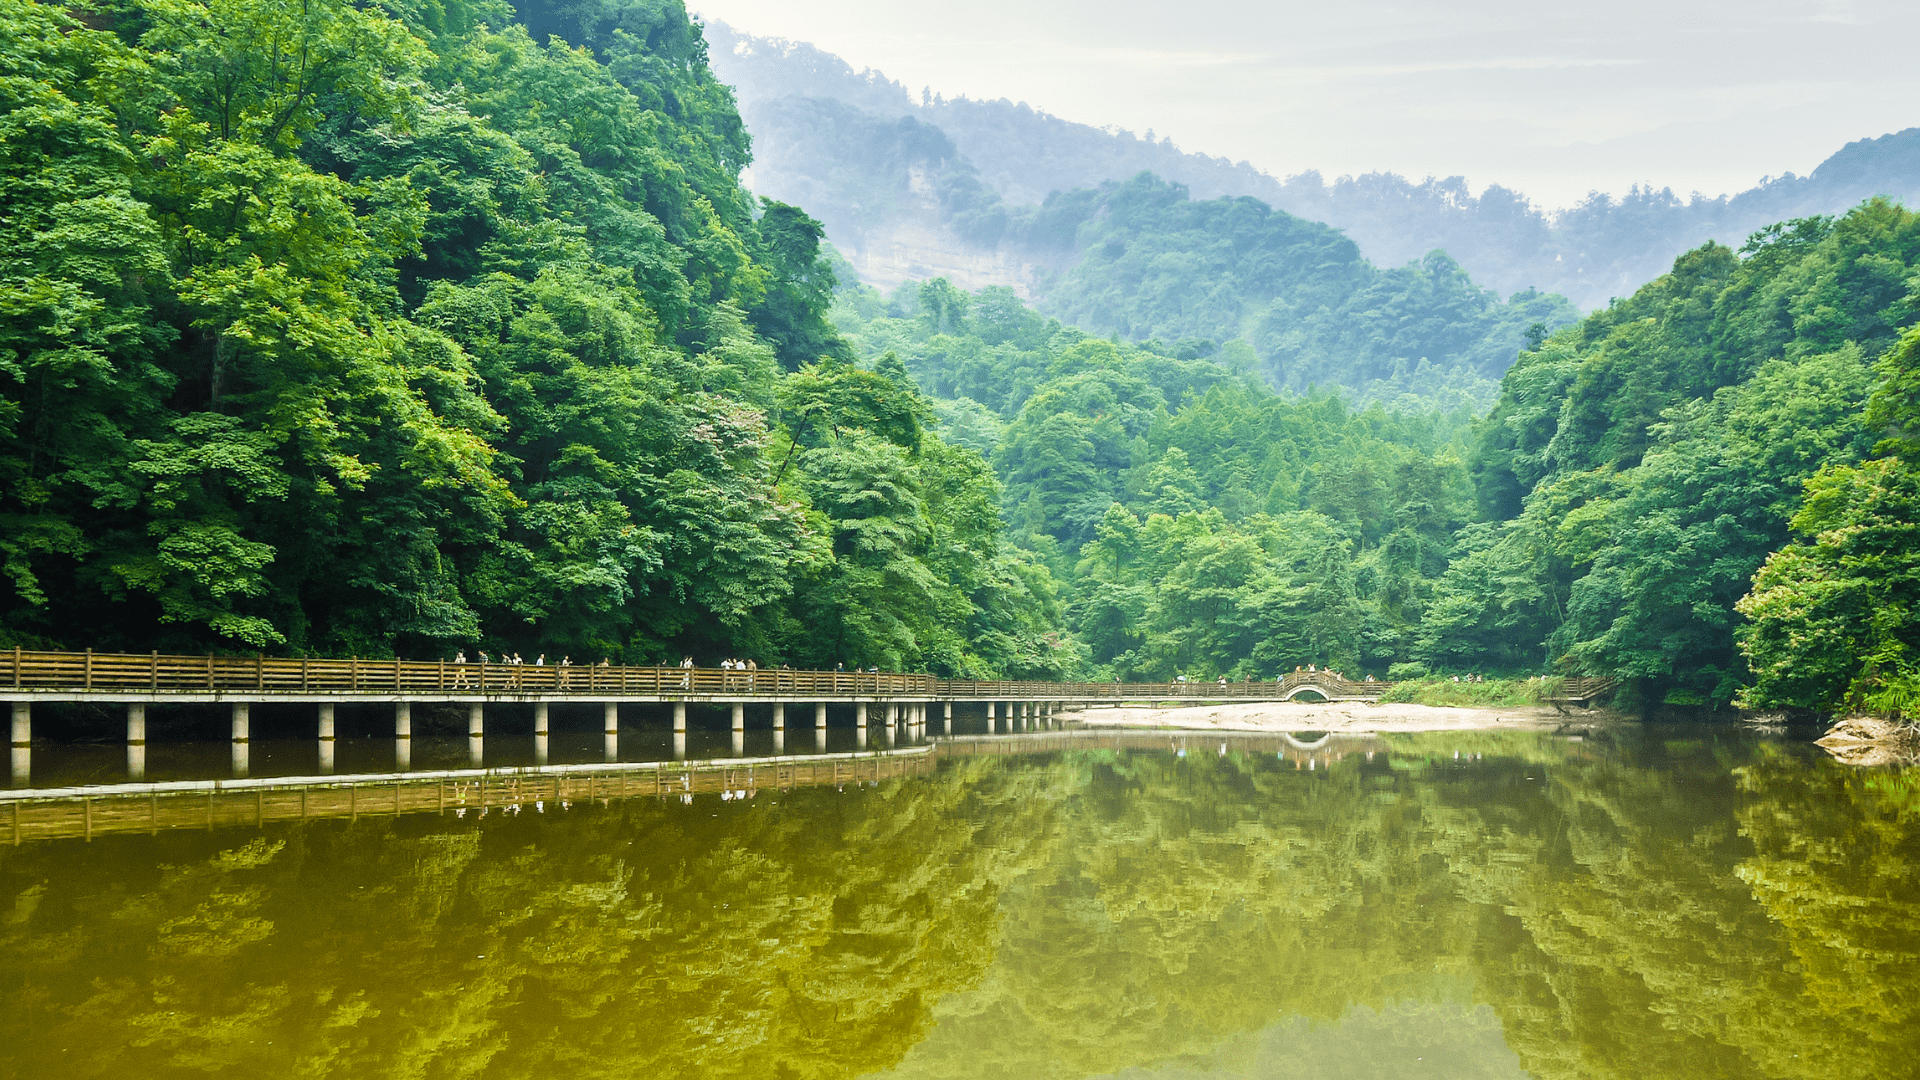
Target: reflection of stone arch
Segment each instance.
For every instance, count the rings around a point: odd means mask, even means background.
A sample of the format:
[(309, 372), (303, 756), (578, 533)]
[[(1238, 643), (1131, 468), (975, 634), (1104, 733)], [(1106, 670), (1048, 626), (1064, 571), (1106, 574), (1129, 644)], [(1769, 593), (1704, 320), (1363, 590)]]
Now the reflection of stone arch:
[(1282, 732), (1281, 737), (1289, 746), (1302, 751), (1312, 751), (1326, 745), (1332, 737), (1332, 733), (1322, 733), (1319, 738), (1310, 742), (1302, 742), (1290, 733)]
[(1326, 701), (1331, 700), (1327, 692), (1318, 686), (1310, 685), (1301, 685), (1288, 692), (1284, 700), (1293, 701), (1301, 699), (1303, 695), (1313, 695), (1308, 700)]

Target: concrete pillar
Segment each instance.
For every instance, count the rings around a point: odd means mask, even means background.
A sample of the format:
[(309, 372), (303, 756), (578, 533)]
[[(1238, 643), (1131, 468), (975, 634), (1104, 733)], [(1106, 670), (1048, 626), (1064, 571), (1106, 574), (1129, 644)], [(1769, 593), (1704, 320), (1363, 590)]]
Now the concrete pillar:
[(331, 738), (318, 740), (318, 770), (321, 775), (331, 775), (336, 769), (336, 741)]
[(395, 772), (405, 772), (410, 770), (411, 742), (410, 737), (406, 738), (395, 737)]
[(868, 734), (868, 710), (869, 706), (865, 703), (856, 702), (855, 706), (856, 728), (856, 751), (866, 749)]
[(676, 701), (673, 705), (673, 730), (677, 735), (684, 736), (687, 731), (687, 718), (686, 703)]
[(942, 702), (942, 715), (939, 734), (944, 736), (951, 734), (952, 724), (952, 714), (953, 706), (951, 701)]
[(469, 710), (469, 739), (478, 739), (484, 737), (484, 708), (482, 703), (471, 703)]
[(896, 744), (898, 736), (898, 727), (893, 705), (889, 704), (886, 709), (887, 713), (883, 726), (885, 734), (884, 739), (885, 744), (890, 747)]
[(395, 703), (395, 714), (394, 735), (397, 740), (411, 740), (411, 702), (401, 701)]
[(609, 763), (618, 762), (619, 727), (617, 702), (608, 702), (603, 704), (603, 727), (604, 741), (603, 756), (605, 761)]
[(1013, 719), (1012, 730), (1016, 732), (1024, 732), (1026, 728), (1026, 723), (1028, 716), (1028, 703), (1024, 701), (1014, 702), (1013, 711)]
[(139, 781), (145, 778), (146, 748), (146, 706), (142, 704), (128, 704), (127, 709), (127, 772), (129, 781)]
[(817, 702), (815, 708), (815, 747), (818, 752), (825, 752), (827, 745), (827, 706), (825, 702)]
[(477, 769), (483, 767), (484, 759), (484, 739), (480, 736), (470, 734), (468, 742), (469, 756), (469, 767)]
[(231, 773), (234, 778), (246, 778), (249, 774), (249, 754), (250, 742), (241, 740), (231, 742)]
[(785, 704), (777, 702), (773, 706), (773, 729), (774, 749), (776, 753), (784, 753), (785, 719)]
[(744, 732), (744, 702), (736, 701), (730, 705), (730, 730), (737, 732)]
[(534, 742), (534, 753), (536, 766), (546, 766), (549, 761), (549, 736), (547, 732), (542, 731), (535, 733)]
[(336, 706), (332, 703), (320, 703), (318, 707), (317, 737), (321, 740), (328, 741), (334, 741), (336, 732)]
[(687, 753), (687, 736), (683, 728), (673, 733), (673, 755), (675, 760), (685, 760)]
[(30, 786), (31, 762), (31, 702), (17, 700), (12, 703), (11, 755), (11, 784), (17, 787)]
[(544, 737), (550, 733), (550, 704), (544, 700), (534, 703), (534, 728), (536, 736)]

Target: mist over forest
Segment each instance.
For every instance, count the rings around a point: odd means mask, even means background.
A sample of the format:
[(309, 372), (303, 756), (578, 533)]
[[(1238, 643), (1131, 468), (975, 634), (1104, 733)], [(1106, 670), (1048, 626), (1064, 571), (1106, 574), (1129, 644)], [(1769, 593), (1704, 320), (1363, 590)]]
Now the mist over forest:
[(1071, 122), (1025, 102), (942, 98), (848, 63), (805, 42), (761, 37), (716, 21), (706, 25), (716, 74), (737, 89), (741, 110), (756, 138), (755, 189), (808, 206), (837, 244), (866, 243), (899, 227), (911, 195), (906, 172), (916, 170), (940, 195), (944, 225), (968, 250), (994, 247), (1004, 236), (980, 225), (981, 214), (1039, 205), (1051, 194), (1129, 180), (1144, 170), (1185, 187), (1195, 200), (1246, 195), (1296, 216), (1339, 228), (1379, 267), (1397, 267), (1443, 249), (1481, 285), (1504, 295), (1529, 288), (1564, 295), (1585, 311), (1628, 295), (1664, 270), (1672, 255), (1710, 240), (1736, 247), (1765, 225), (1813, 214), (1838, 214), (1877, 194), (1911, 203), (1920, 192), (1920, 127), (1849, 142), (1804, 177), (1783, 173), (1731, 194), (1677, 192), (1651, 184), (1616, 193), (1595, 192), (1571, 207), (1543, 208), (1491, 177), (1404, 177), (1387, 171), (1330, 178), (1312, 170), (1278, 179), (1249, 164), (1178, 149), (1168, 138)]

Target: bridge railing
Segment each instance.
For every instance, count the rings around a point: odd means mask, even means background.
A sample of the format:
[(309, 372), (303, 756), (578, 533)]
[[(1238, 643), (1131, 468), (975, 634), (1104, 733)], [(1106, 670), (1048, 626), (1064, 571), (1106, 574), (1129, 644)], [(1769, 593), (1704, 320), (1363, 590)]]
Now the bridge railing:
[(905, 695), (932, 696), (935, 679), (923, 674), (848, 671), (736, 670), (704, 668), (476, 663), (366, 659), (280, 659), (263, 657), (49, 652), (16, 649), (0, 655), (0, 689), (120, 692), (176, 692), (259, 693), (268, 695), (425, 693), (737, 695), (847, 697)]
[(770, 696), (825, 698), (884, 696), (991, 699), (1147, 700), (1165, 698), (1275, 699), (1306, 686), (1330, 697), (1372, 696), (1391, 684), (1348, 680), (1326, 672), (1292, 673), (1272, 682), (1061, 682), (939, 679), (927, 674), (858, 671), (736, 670), (679, 667), (466, 663), (373, 659), (293, 658), (33, 651), (16, 648), (0, 655), (0, 691), (14, 690), (291, 695), (334, 694), (460, 694)]

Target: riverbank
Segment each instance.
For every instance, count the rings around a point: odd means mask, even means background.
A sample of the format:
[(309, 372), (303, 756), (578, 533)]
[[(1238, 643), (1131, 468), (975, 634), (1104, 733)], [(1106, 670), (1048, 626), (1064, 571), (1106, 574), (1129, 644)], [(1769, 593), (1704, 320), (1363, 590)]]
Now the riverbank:
[(1434, 706), (1404, 703), (1336, 702), (1249, 702), (1174, 708), (1126, 707), (1089, 709), (1073, 715), (1087, 727), (1276, 732), (1320, 731), (1346, 733), (1374, 733), (1489, 729), (1558, 730), (1570, 724), (1585, 727), (1610, 722), (1614, 715), (1603, 710), (1583, 711), (1568, 715), (1547, 706), (1469, 707)]
[(1850, 765), (1869, 766), (1908, 765), (1920, 764), (1920, 726), (1870, 715), (1854, 715), (1840, 719), (1815, 743), (1837, 759)]

